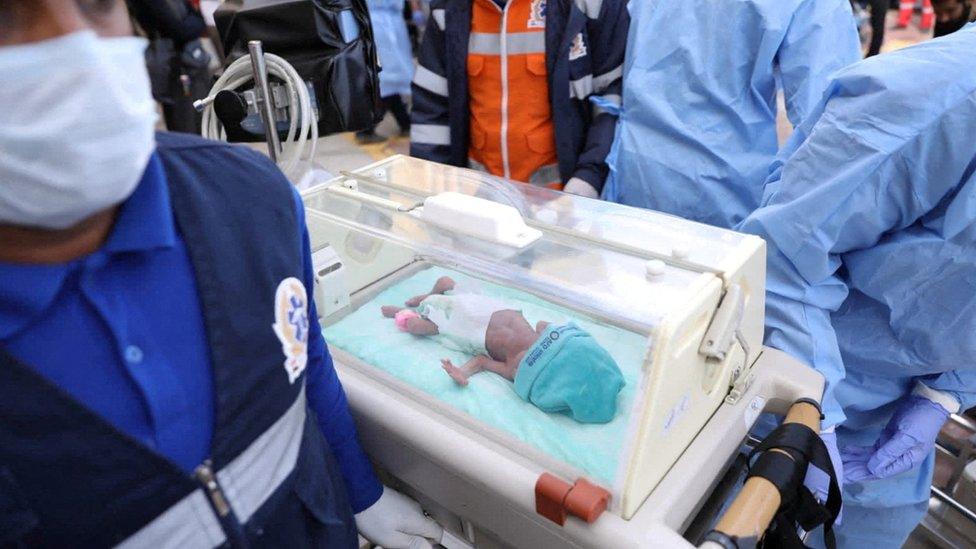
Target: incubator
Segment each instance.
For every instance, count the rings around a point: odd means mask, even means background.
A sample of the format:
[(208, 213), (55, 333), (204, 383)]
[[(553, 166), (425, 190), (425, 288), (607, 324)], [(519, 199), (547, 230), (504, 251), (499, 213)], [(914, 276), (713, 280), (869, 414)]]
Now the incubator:
[[(817, 373), (762, 345), (766, 245), (761, 239), (646, 211), (525, 185), (514, 185), (479, 172), (396, 156), (305, 191), (304, 195), (316, 277), (315, 304), (366, 449), (388, 480), (412, 495), (448, 530), (445, 545), (544, 547), (670, 547), (689, 544), (681, 536), (727, 468), (755, 419), (763, 410), (781, 412), (798, 397), (820, 398), (823, 381)], [(516, 395), (511, 381), (487, 372), (473, 376), (466, 388), (458, 385), (441, 369), (441, 358), (462, 364), (467, 358), (437, 337), (417, 337), (401, 331), (379, 309), (425, 293), (443, 275), (472, 286), (517, 310), (533, 325), (539, 321), (575, 324), (587, 332), (613, 357), (625, 379), (614, 417), (609, 423), (584, 425), (563, 414), (544, 412)]]

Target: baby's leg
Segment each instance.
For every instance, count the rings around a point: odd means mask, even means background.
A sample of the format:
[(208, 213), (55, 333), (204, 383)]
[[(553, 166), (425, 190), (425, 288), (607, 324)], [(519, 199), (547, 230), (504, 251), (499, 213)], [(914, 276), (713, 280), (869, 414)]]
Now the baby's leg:
[(444, 276), (437, 280), (430, 293), (416, 296), (406, 301), (405, 305), (408, 307), (417, 307), (425, 299), (431, 295), (436, 295), (443, 294), (451, 290), (455, 287), (455, 282), (450, 277)]
[(467, 386), (469, 377), (484, 370), (484, 360), (491, 360), (486, 356), (480, 355), (473, 358), (460, 368), (456, 366), (448, 359), (442, 359), (442, 366), (446, 373), (458, 384), (462, 386)]
[(486, 370), (502, 376), (511, 381), (514, 381), (515, 368), (503, 362), (496, 361), (485, 355), (479, 355), (470, 360), (463, 366), (459, 368), (455, 366), (448, 360), (442, 360), (442, 365), (445, 371), (460, 385), (465, 386), (468, 384), (468, 378), (478, 373)]
[(385, 318), (394, 318), (398, 312), (400, 312), (403, 308), (391, 305), (381, 306), (382, 313)]
[(518, 367), (518, 363), (510, 364), (506, 362), (502, 362), (493, 360), (487, 360), (483, 367), (487, 370), (497, 374), (509, 380), (514, 382), (515, 374)]

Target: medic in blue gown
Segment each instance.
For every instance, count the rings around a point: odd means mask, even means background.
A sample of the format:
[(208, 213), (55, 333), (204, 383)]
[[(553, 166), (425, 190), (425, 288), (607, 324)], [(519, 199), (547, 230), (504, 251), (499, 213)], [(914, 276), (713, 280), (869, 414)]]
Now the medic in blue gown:
[(976, 203), (976, 26), (971, 24), (955, 34), (859, 63), (838, 73), (821, 102), (798, 129), (783, 152), (766, 187), (764, 204), (739, 227), (764, 237), (769, 245), (767, 321), (767, 344), (789, 352), (822, 371), (828, 383), (824, 399), (825, 427), (834, 426), (845, 471), (843, 523), (836, 530), (840, 547), (900, 547), (926, 512), (933, 470), (935, 437), (950, 413), (976, 405)]
[(725, 228), (732, 227), (759, 206), (763, 183), (778, 149), (776, 125), (778, 90), (784, 93), (789, 120), (796, 126), (814, 109), (833, 72), (862, 58), (849, 0), (689, 0), (677, 2), (630, 2), (632, 20), (624, 76), (623, 110), (608, 164), (614, 170), (602, 196), (607, 200), (661, 211)]

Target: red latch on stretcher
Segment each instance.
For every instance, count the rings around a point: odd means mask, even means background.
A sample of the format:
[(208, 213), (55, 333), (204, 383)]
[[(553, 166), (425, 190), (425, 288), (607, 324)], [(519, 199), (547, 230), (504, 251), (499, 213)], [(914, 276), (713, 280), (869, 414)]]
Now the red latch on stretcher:
[(592, 524), (607, 508), (611, 497), (610, 493), (606, 490), (583, 479), (579, 479), (572, 485), (549, 473), (543, 473), (539, 478), (535, 486), (536, 504), (537, 513), (560, 525), (564, 525), (567, 515), (572, 515)]

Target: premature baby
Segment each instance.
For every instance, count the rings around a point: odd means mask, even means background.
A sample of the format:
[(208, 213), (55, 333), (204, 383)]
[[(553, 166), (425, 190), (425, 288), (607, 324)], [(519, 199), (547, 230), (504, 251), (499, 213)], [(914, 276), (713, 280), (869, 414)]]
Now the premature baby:
[(493, 372), (513, 382), (516, 394), (546, 412), (566, 413), (576, 420), (585, 423), (607, 423), (616, 415), (617, 396), (624, 385), (623, 377), (615, 361), (590, 335), (572, 323), (557, 326), (541, 321), (533, 328), (519, 311), (508, 308), (502, 301), (478, 293), (476, 289), (461, 287), (448, 277), (441, 277), (429, 293), (407, 300), (406, 307), (383, 306), (383, 316), (393, 319), (400, 330), (419, 336), (443, 336), (454, 348), (475, 356), (460, 368), (446, 359), (441, 361), (443, 368), (459, 385), (466, 386), (471, 376), (483, 371)]

